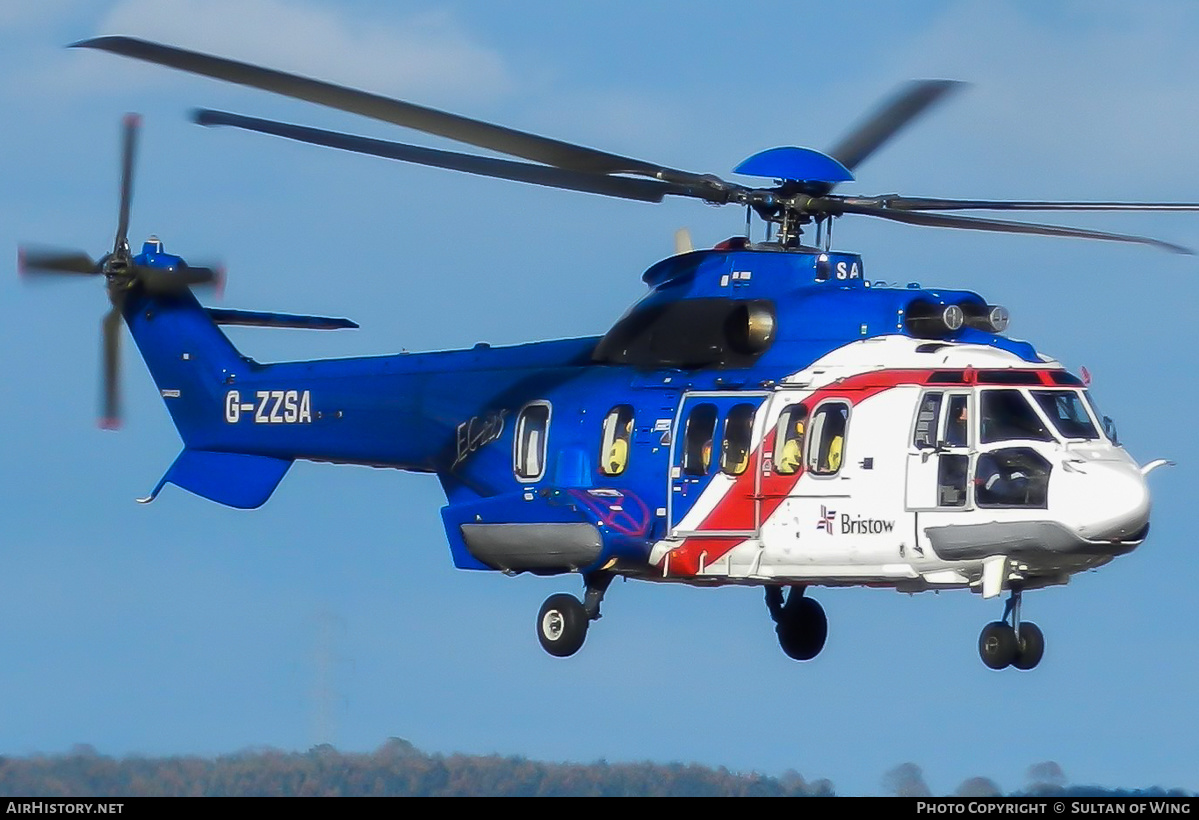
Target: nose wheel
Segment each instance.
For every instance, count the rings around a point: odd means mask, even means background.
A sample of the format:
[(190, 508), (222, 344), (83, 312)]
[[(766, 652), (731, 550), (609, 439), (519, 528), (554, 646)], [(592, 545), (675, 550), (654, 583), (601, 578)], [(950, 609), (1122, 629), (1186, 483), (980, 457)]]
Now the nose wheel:
[(978, 646), (981, 659), (988, 668), (999, 670), (1011, 666), (1021, 670), (1030, 670), (1036, 667), (1043, 657), (1045, 646), (1044, 634), (1033, 622), (1021, 622), (1020, 613), (1022, 592), (1014, 589), (1006, 604), (1003, 619), (986, 625), (980, 634)]
[(779, 644), (785, 654), (794, 660), (805, 661), (815, 658), (823, 648), (827, 637), (827, 618), (821, 605), (813, 599), (804, 597), (805, 587), (798, 586), (790, 587), (785, 600), (782, 587), (769, 585), (766, 589), (766, 604), (775, 623)]

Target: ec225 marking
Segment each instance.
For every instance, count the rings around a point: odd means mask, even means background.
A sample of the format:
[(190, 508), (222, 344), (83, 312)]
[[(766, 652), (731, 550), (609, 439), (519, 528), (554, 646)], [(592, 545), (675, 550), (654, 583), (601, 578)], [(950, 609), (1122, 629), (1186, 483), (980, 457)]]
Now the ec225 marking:
[(254, 401), (242, 402), (240, 391), (230, 389), (225, 396), (225, 422), (232, 424), (238, 423), (245, 414), (248, 418), (251, 414), (255, 424), (289, 424), (308, 423), (312, 421), (311, 411), (310, 390), (264, 390), (256, 391)]

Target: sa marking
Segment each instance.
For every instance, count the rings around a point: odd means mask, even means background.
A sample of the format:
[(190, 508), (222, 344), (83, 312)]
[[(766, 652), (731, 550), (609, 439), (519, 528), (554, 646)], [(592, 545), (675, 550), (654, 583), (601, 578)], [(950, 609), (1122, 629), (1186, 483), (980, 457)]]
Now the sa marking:
[(232, 424), (238, 423), (244, 414), (253, 413), (253, 421), (257, 424), (285, 424), (308, 423), (312, 421), (311, 410), (310, 391), (282, 390), (261, 390), (255, 392), (255, 401), (242, 403), (240, 391), (231, 390), (226, 393), (225, 404), (225, 422)]

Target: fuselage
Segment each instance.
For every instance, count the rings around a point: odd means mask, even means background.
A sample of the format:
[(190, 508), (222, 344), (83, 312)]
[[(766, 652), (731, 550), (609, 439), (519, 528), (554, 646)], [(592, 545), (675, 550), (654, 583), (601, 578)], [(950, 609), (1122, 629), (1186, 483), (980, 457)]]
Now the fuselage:
[(869, 286), (854, 255), (771, 252), (735, 248), (673, 257), (646, 272), (651, 291), (605, 336), (471, 350), (263, 365), (239, 355), (190, 296), (130, 298), (124, 314), (185, 442), (185, 451), (163, 480), (235, 506), (258, 506), (297, 458), (436, 473), (448, 495), (443, 517), (455, 562), (459, 567), (535, 573), (600, 572), (695, 584), (877, 585), (910, 591), (970, 586), (990, 595), (1017, 581), (1022, 588), (1057, 583), (1137, 546), (1148, 529), (1149, 500), (1142, 471), (1119, 445), (1080, 381), (1025, 343), (961, 324), (961, 312), (978, 317), (992, 308), (973, 292)]

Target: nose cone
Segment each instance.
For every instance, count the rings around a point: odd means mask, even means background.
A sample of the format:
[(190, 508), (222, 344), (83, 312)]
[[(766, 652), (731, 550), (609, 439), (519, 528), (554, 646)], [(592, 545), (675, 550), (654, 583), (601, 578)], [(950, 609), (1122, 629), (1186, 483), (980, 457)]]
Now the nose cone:
[(1085, 463), (1077, 472), (1067, 473), (1071, 480), (1062, 484), (1063, 520), (1074, 524), (1079, 535), (1087, 540), (1136, 540), (1148, 524), (1151, 504), (1149, 490), (1144, 476), (1134, 464), (1111, 461)]

